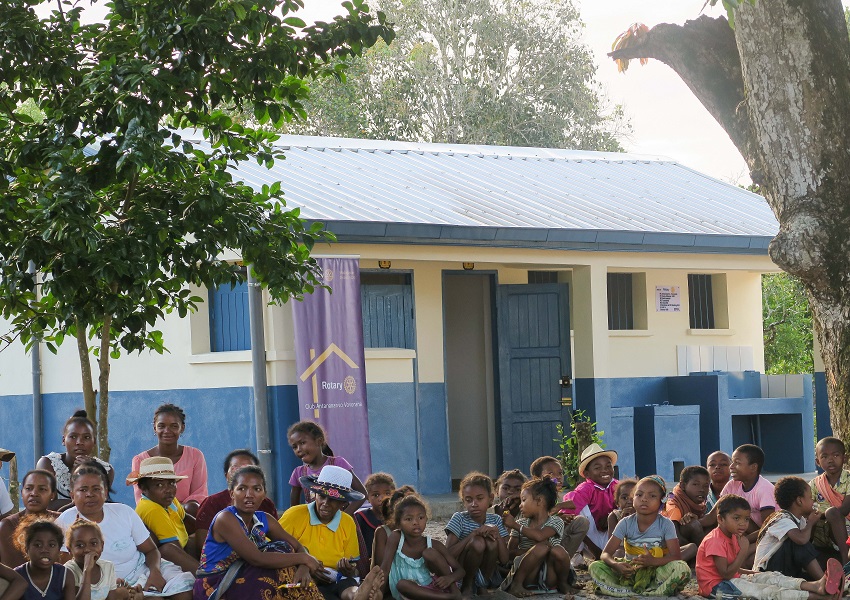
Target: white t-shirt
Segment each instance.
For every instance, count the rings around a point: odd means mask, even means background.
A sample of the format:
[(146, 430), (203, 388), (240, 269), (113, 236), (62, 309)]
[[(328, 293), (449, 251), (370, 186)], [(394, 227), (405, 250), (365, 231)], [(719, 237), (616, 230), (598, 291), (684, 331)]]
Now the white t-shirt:
[(806, 520), (804, 516), (798, 520), (792, 515), (786, 511), (781, 511), (778, 516), (773, 518), (762, 538), (758, 543), (754, 560), (754, 570), (761, 571), (766, 570), (768, 561), (779, 549), (782, 545), (789, 531), (796, 529), (803, 529), (806, 525)]
[[(108, 503), (103, 505), (104, 519), (98, 523), (104, 538), (104, 549), (100, 558), (113, 563), (115, 570), (116, 577), (123, 579), (127, 577), (138, 564), (139, 556), (138, 546), (150, 538), (150, 534), (141, 519), (133, 509), (125, 505), (116, 503)], [(89, 520), (82, 516), (75, 507), (71, 507), (60, 515), (56, 520), (56, 524), (65, 531), (73, 523), (79, 519)]]
[(4, 481), (0, 478), (0, 514), (4, 514), (10, 511), (14, 508), (14, 504), (12, 502)]
[[(117, 588), (117, 578), (115, 572), (114, 565), (109, 561), (98, 558), (97, 563), (101, 570), (101, 576), (99, 581), (91, 583), (91, 600), (106, 600), (110, 591)], [(75, 577), (75, 586), (79, 588), (82, 577), (82, 568), (72, 559), (65, 563), (67, 570)]]

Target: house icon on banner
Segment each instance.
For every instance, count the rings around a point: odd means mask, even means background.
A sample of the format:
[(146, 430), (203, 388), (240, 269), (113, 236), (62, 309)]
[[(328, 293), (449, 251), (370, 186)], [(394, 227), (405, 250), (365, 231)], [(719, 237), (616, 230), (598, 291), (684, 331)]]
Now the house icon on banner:
[(330, 357), (334, 355), (340, 358), (350, 367), (354, 369), (359, 369), (358, 365), (344, 352), (334, 343), (331, 343), (317, 358), (315, 349), (311, 348), (309, 352), (311, 363), (299, 377), (302, 382), (306, 381), (309, 377), (311, 380), (312, 395), (314, 407), (314, 417), (318, 419), (319, 415), (318, 382), (316, 372)]

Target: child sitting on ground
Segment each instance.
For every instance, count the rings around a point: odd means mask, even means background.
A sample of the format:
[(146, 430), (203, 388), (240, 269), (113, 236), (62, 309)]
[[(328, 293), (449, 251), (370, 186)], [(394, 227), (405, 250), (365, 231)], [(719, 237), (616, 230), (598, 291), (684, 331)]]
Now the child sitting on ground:
[(388, 573), (387, 580), (389, 591), (396, 600), (439, 600), (443, 599), (460, 600), (461, 594), (456, 584), (464, 578), (464, 570), (441, 542), (425, 535), (428, 516), (427, 506), (419, 496), (411, 493), (395, 503), (389, 523), (395, 530), (389, 535), (381, 571)]
[(363, 494), (352, 489), (352, 472), (338, 466), (325, 465), (317, 476), (306, 476), (299, 478), (300, 487), (309, 492), (316, 499), (308, 504), (295, 505), (285, 511), (279, 521), (282, 528), (308, 549), (310, 554), (325, 566), (325, 570), (320, 570), (314, 576), (315, 582), (325, 599), (353, 600), (358, 590), (356, 563), (360, 558), (356, 525), (353, 517), (343, 511), (348, 503), (362, 501)]
[(521, 486), (527, 481), (527, 477), (518, 469), (512, 470), (503, 472), (496, 482), (495, 486), (497, 494), (496, 502), (493, 507), (494, 513), (500, 515), (507, 511), (515, 518), (519, 515)]
[[(601, 554), (601, 560), (590, 563), (589, 574), (600, 593), (611, 596), (626, 597), (637, 595), (660, 596), (676, 596), (690, 580), (690, 569), (681, 557), (677, 533), (673, 523), (659, 513), (663, 500), (666, 496), (666, 487), (661, 477), (653, 475), (641, 479), (635, 487), (633, 502), (635, 513), (619, 521)], [(625, 558), (617, 559), (614, 554), (621, 542), (624, 546)]]
[(66, 546), (72, 558), (64, 564), (74, 578), (78, 598), (85, 598), (89, 600), (131, 600), (137, 597), (142, 598), (141, 586), (131, 588), (118, 585), (113, 563), (100, 558), (103, 548), (103, 536), (97, 523), (85, 520), (79, 520), (70, 525), (66, 533)]
[(383, 520), (383, 524), (375, 530), (373, 541), (373, 547), (370, 566), (380, 566), (383, 562), (387, 540), (392, 531), (388, 523), (392, 516), (395, 504), (403, 498), (409, 495), (417, 494), (416, 489), (409, 485), (404, 485), (394, 491), (392, 495), (388, 498), (384, 499), (379, 508)]
[(700, 466), (689, 466), (682, 470), (680, 477), (680, 481), (674, 488), (666, 503), (662, 513), (676, 524), (683, 560), (690, 561), (695, 558), (697, 547), (705, 535), (705, 531), (702, 521), (712, 519), (714, 516), (706, 516), (705, 503), (710, 484), (710, 477), (708, 471)]
[(765, 522), (758, 534), (754, 565), (755, 571), (777, 571), (788, 577), (797, 578), (808, 574), (810, 579), (817, 580), (824, 575), (818, 560), (818, 553), (811, 542), (811, 535), (815, 523), (822, 518), (823, 514), (816, 510), (809, 485), (800, 477), (782, 477), (775, 485), (775, 498), (780, 510), (772, 514)]
[(825, 437), (817, 443), (815, 453), (816, 463), (824, 472), (810, 481), (811, 491), (815, 499), (815, 508), (824, 514), (824, 519), (816, 522), (812, 534), (812, 542), (816, 549), (823, 554), (840, 556), (842, 563), (848, 563), (848, 515), (850, 515), (850, 473), (843, 469), (846, 459), (846, 447), (840, 439), (833, 437)]
[(366, 491), (366, 498), (370, 506), (359, 510), (353, 515), (363, 538), (367, 558), (373, 556), (373, 541), (376, 530), (384, 524), (384, 520), (380, 507), (384, 500), (391, 497), (396, 487), (393, 477), (387, 473), (379, 472), (369, 476), (364, 484)]
[(608, 516), (615, 507), (615, 490), (618, 482), (614, 477), (614, 466), (617, 460), (617, 452), (610, 450), (603, 450), (599, 444), (593, 443), (582, 452), (578, 470), (580, 476), (585, 477), (585, 481), (579, 484), (575, 489), (564, 496), (564, 500), (573, 501), (575, 509), (566, 509), (566, 512), (583, 516), (588, 520), (588, 531), (584, 540), (586, 548), (595, 558), (599, 558), (608, 540)]
[(460, 483), (460, 495), (465, 511), (454, 513), (445, 528), (447, 536), (446, 545), (448, 551), (463, 567), (465, 575), (462, 581), (461, 592), (465, 597), (472, 596), (476, 589), (497, 589), (503, 579), (499, 572), (497, 566), (508, 562), (507, 538), (508, 534), (500, 515), (487, 512), (493, 502), (494, 497), (492, 480), (486, 474), (473, 472), (466, 475)]
[[(633, 492), (638, 480), (630, 478), (619, 481), (615, 489), (615, 496), (617, 503), (617, 507), (609, 514), (608, 521), (608, 531), (613, 531), (617, 524), (621, 519), (634, 514), (633, 499)], [(616, 558), (621, 558), (625, 555), (621, 544), (615, 553)]]
[[(291, 487), (290, 506), (309, 503), (314, 500), (308, 490), (303, 489), (300, 482), (301, 478), (308, 476), (316, 477), (325, 465), (338, 466), (352, 473), (352, 489), (361, 494), (365, 499), (366, 490), (350, 464), (344, 457), (334, 456), (327, 444), (327, 436), (321, 426), (314, 422), (306, 420), (291, 425), (287, 431), (287, 437), (294, 453), (303, 464), (295, 468), (292, 473), (289, 482)], [(344, 511), (352, 515), (363, 505), (363, 499), (350, 503)]]
[[(588, 518), (584, 516), (574, 514), (576, 507), (572, 501), (565, 497), (552, 508), (552, 513), (560, 517), (564, 522), (564, 530), (560, 543), (571, 557), (577, 555), (587, 535), (590, 525)], [(537, 459), (530, 465), (531, 478), (549, 478), (556, 483), (558, 497), (562, 497), (564, 479), (562, 467), (560, 461), (551, 456), (545, 456)]]
[[(706, 511), (710, 511), (716, 503), (721, 494), (723, 489), (730, 479), (731, 473), (730, 469), (731, 459), (727, 453), (718, 450), (709, 455), (706, 464), (711, 480), (709, 492), (706, 499)], [(712, 524), (711, 528), (717, 525)]]
[(748, 551), (750, 555), (744, 563), (745, 568), (751, 568), (756, 545), (758, 530), (775, 509), (774, 486), (760, 474), (764, 464), (764, 453), (760, 447), (750, 444), (744, 444), (736, 449), (733, 453), (730, 469), (731, 473), (731, 479), (723, 489), (721, 496), (731, 493), (743, 497), (751, 507), (751, 514), (749, 528), (747, 533), (749, 542)]
[(515, 519), (507, 512), (503, 514), (505, 526), (512, 530), (508, 548), (513, 560), (512, 567), (500, 588), (517, 597), (527, 596), (535, 590), (544, 591), (555, 589), (565, 594), (571, 591), (576, 577), (570, 566), (570, 556), (560, 544), (564, 526), (563, 519), (551, 514), (557, 500), (557, 485), (548, 479), (530, 479), (523, 485), (521, 493), (521, 518)]
[(194, 555), (194, 539), (189, 545), (189, 532), (186, 526), (187, 521), (194, 532), (194, 518), (184, 510), (183, 504), (176, 500), (177, 482), (188, 477), (176, 474), (170, 458), (157, 456), (143, 459), (140, 464), (138, 473), (131, 473), (126, 480), (128, 485), (136, 484), (143, 493), (136, 506), (136, 512), (153, 535), (163, 558), (177, 565), (185, 572), (194, 573), (198, 570), (199, 562)]
[(28, 586), (23, 598), (27, 600), (34, 598), (40, 598), (44, 600), (74, 600), (76, 595), (74, 579), (63, 565), (58, 563), (63, 540), (62, 530), (51, 521), (36, 520), (26, 525), (24, 532), (26, 554), (29, 562), (15, 568), (16, 572), (27, 581)]
[(813, 582), (788, 577), (776, 572), (755, 572), (743, 570), (742, 566), (748, 555), (749, 542), (746, 536), (750, 521), (751, 507), (745, 499), (737, 495), (728, 494), (720, 498), (716, 506), (717, 527), (707, 534), (699, 548), (696, 561), (696, 572), (700, 594), (705, 597), (716, 598), (721, 600), (745, 597), (761, 600), (823, 600), (827, 598), (838, 599), (842, 589), (842, 578), (841, 564), (830, 558), (827, 565), (827, 575)]

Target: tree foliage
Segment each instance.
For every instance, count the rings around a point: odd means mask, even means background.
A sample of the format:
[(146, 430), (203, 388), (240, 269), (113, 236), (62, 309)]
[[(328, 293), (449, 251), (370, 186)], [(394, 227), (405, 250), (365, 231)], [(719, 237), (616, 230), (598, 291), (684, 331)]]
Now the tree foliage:
[(240, 162), (255, 159), (266, 166), (283, 157), (273, 148), (274, 134), (237, 125), (220, 109), (226, 105), (251, 111), (258, 121), (279, 126), (296, 115), (304, 116), (305, 78), (338, 71), (345, 60), (392, 34), (381, 14), (373, 18), (362, 0), (347, 3), (348, 15), (309, 27), (293, 14), (304, 4), (299, 0), (112, 0), (105, 21), (85, 24), (83, 2), (58, 0), (49, 16), (40, 19), (35, 10), (40, 0), (1, 0), (0, 5), (0, 225), (0, 312), (13, 326), (7, 342), (18, 335), (27, 345), (42, 338), (53, 351), (69, 335), (76, 336), (82, 365), (83, 389), (90, 416), (95, 417), (94, 390), (89, 363), (89, 341), (94, 339), (99, 362), (99, 452), (108, 457), (107, 432), (109, 361), (122, 351), (165, 350), (156, 322), (174, 310), (182, 317), (202, 300), (190, 293), (187, 284), (212, 288), (245, 280), (244, 269), (220, 259), (227, 248), (238, 252), (277, 301), (312, 290), (316, 265), (308, 255), (314, 243), (325, 236), (318, 227), (306, 228), (298, 213), (285, 207), (280, 183), (257, 190), (233, 179), (230, 170)]
[(609, 108), (600, 96), (591, 52), (578, 40), (583, 26), (571, 1), (515, 0), (500, 2), (493, 0), (385, 0), (382, 5), (398, 34), (392, 44), (379, 43), (353, 62), (343, 81), (326, 78), (312, 82), (307, 121), (287, 124), (287, 132), (414, 141), (555, 147), (620, 151), (618, 137), (628, 130), (620, 107)]
[(813, 322), (804, 287), (798, 279), (785, 273), (763, 274), (762, 281), (765, 372), (769, 374), (802, 373), (813, 373)]

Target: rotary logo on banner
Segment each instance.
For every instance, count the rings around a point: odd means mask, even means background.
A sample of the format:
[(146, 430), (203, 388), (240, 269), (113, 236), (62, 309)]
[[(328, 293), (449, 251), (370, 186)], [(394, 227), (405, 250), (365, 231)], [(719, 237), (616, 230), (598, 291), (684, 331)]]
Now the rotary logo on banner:
[(372, 472), (369, 440), (360, 287), (359, 259), (350, 257), (317, 258), (322, 284), (329, 287), (331, 291), (318, 287), (300, 302), (293, 302), (293, 313), (299, 409), (300, 417), (318, 422), (328, 434), (328, 442), (335, 454), (344, 457), (361, 476)]

